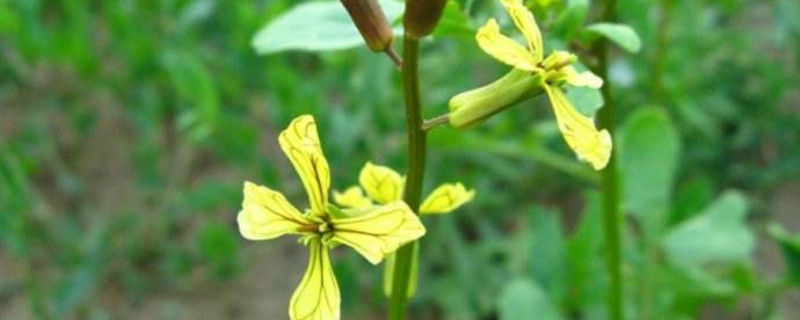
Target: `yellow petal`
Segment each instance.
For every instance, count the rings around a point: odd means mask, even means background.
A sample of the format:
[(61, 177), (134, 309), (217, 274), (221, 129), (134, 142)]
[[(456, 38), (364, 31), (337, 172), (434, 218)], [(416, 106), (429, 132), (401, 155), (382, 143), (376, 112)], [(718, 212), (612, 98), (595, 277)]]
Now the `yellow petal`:
[(524, 5), (521, 0), (501, 0), (502, 3), (517, 27), (522, 33), (528, 44), (530, 52), (533, 54), (534, 60), (533, 59), (534, 64), (540, 62), (543, 57), (543, 44), (541, 33), (532, 13)]
[(583, 86), (598, 89), (603, 86), (603, 80), (599, 77), (592, 73), (591, 71), (577, 72), (574, 67), (570, 66), (565, 66), (562, 70), (566, 75), (566, 81), (571, 85), (577, 87), (581, 87)]
[(317, 238), (309, 240), (309, 259), (307, 268), (300, 284), (293, 294), (291, 300), (289, 308), (290, 320), (336, 320), (340, 319), (340, 293), (330, 260), (329, 251)]
[(369, 197), (376, 201), (377, 203), (384, 204), (396, 201), (402, 199), (404, 184), (404, 179), (398, 173), (387, 167), (375, 165), (368, 161), (361, 171), (359, 177), (359, 182)]
[(357, 186), (352, 186), (341, 193), (334, 191), (333, 197), (335, 202), (339, 205), (346, 208), (351, 208), (358, 209), (368, 207), (372, 205), (372, 201), (365, 196), (361, 188)]
[(282, 194), (262, 186), (258, 186), (250, 182), (245, 182), (243, 208), (239, 213), (237, 219), (239, 228), (242, 235), (246, 238), (252, 240), (263, 240), (272, 239), (285, 234), (298, 234), (298, 227), (313, 225), (313, 222), (303, 215), (293, 206), (288, 202)]
[(375, 207), (370, 211), (355, 217), (332, 220), (333, 237), (331, 241), (347, 245), (353, 248), (373, 264), (379, 264), (386, 255), (393, 252), (403, 245), (419, 238), (425, 234), (425, 229), (420, 220), (404, 202), (397, 201), (389, 204)]
[(468, 190), (460, 183), (454, 184), (445, 184), (438, 187), (426, 198), (421, 207), (420, 212), (423, 214), (428, 214), (447, 213), (456, 209), (465, 203), (470, 201), (474, 198), (475, 192), (474, 190)]
[(496, 59), (504, 63), (525, 71), (533, 71), (537, 69), (536, 64), (538, 62), (532, 54), (519, 44), (511, 39), (501, 34), (499, 27), (495, 19), (490, 19), (487, 24), (479, 29), (476, 36), (477, 41), (482, 50)]
[(612, 141), (609, 133), (605, 130), (598, 132), (591, 118), (585, 116), (575, 109), (569, 101), (561, 89), (553, 86), (545, 85), (544, 87), (549, 97), (552, 104), (558, 125), (563, 137), (567, 143), (575, 152), (580, 160), (589, 162), (595, 170), (602, 170), (606, 165), (611, 155)]
[(322, 151), (316, 124), (313, 117), (309, 115), (303, 115), (294, 119), (288, 127), (279, 135), (279, 142), (284, 152), (293, 164), (301, 179), (309, 198), (309, 202), (313, 215), (323, 215), (328, 201), (328, 194), (330, 183), (330, 169)]

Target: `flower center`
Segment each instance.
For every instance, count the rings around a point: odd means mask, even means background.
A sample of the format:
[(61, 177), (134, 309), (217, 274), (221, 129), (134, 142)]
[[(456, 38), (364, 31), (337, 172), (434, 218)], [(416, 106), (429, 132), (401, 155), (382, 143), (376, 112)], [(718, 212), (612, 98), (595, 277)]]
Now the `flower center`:
[(318, 236), (324, 236), (333, 232), (333, 227), (328, 221), (320, 219), (320, 221), (316, 221), (312, 224), (304, 225), (298, 228), (298, 231), (308, 234), (314, 234)]
[(324, 234), (331, 230), (331, 227), (328, 222), (324, 222), (320, 224), (319, 223), (317, 232), (321, 234)]
[(551, 54), (547, 57), (541, 62), (542, 67), (546, 70), (558, 70), (577, 61), (577, 57), (569, 52), (563, 51), (556, 51)]

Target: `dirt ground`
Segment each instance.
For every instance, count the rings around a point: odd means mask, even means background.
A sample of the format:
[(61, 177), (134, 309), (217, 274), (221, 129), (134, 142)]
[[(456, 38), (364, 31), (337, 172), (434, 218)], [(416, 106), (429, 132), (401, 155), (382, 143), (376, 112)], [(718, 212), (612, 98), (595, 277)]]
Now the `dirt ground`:
[(289, 300), (293, 291), (300, 281), (306, 265), (306, 254), (304, 249), (298, 246), (294, 239), (287, 238), (269, 242), (248, 244), (242, 253), (248, 267), (241, 277), (230, 283), (205, 286), (191, 293), (176, 293), (165, 292), (149, 297), (141, 306), (134, 306), (114, 303), (123, 309), (116, 314), (127, 315), (123, 318), (138, 320), (219, 319), (242, 320), (249, 319), (286, 319)]

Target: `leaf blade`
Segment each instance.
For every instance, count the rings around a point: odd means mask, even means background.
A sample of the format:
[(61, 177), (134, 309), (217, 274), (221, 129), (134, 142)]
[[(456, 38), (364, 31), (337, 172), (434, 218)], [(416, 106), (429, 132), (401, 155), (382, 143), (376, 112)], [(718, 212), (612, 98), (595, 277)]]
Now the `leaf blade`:
[(598, 23), (590, 25), (585, 30), (590, 34), (602, 36), (610, 40), (623, 49), (631, 53), (636, 53), (640, 51), (642, 43), (640, 38), (634, 29), (629, 26), (623, 24), (607, 23)]
[[(285, 51), (308, 51), (315, 52), (340, 50), (352, 48), (364, 45), (364, 40), (352, 22), (346, 11), (339, 2), (314, 2), (297, 5), (269, 23), (257, 32), (250, 43), (259, 55), (273, 54)], [(401, 16), (404, 8), (402, 3), (392, 0), (379, 0), (379, 4), (383, 9), (388, 21), (394, 21)], [(402, 33), (402, 28), (396, 28), (392, 31), (397, 35)]]

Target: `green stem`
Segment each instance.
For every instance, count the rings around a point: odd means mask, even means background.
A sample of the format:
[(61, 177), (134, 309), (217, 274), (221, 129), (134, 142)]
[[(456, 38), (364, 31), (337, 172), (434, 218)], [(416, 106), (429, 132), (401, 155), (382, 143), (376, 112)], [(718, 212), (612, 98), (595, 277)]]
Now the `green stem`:
[(449, 113), (448, 113), (433, 118), (428, 120), (424, 120), (422, 128), (425, 131), (429, 131), (439, 126), (443, 126), (449, 124), (450, 118), (450, 117)]
[[(407, 35), (403, 39), (403, 52), (402, 79), (406, 110), (406, 116), (408, 136), (408, 166), (404, 197), (404, 201), (417, 212), (420, 205), (421, 193), (425, 163), (426, 143), (426, 133), (423, 129), (423, 125), (419, 89), (418, 64), (419, 40)], [(392, 291), (389, 300), (389, 320), (405, 320), (408, 301), (407, 295), (412, 266), (413, 243), (409, 243), (397, 250), (394, 271), (392, 278)]]
[[(610, 283), (610, 291), (608, 295), (608, 318), (612, 320), (624, 320), (623, 297), (623, 283), (621, 263), (621, 229), (624, 223), (619, 206), (619, 180), (616, 157), (616, 143), (610, 160), (602, 174), (603, 202), (603, 215), (605, 238), (607, 272)], [(607, 77), (608, 63), (607, 51), (609, 42), (602, 37), (596, 41), (592, 47), (593, 54), (597, 59), (596, 73), (606, 81), (602, 89), (602, 93), (605, 103), (598, 116), (599, 126), (607, 130), (615, 138), (615, 122), (614, 105), (611, 95), (611, 87)], [(601, 19), (605, 22), (612, 22), (616, 19), (615, 14), (616, 0), (602, 0), (601, 5)]]
[(660, 7), (661, 11), (657, 26), (656, 37), (656, 41), (651, 63), (652, 67), (650, 89), (653, 100), (660, 104), (664, 103), (663, 98), (663, 84), (662, 84), (664, 73), (666, 53), (668, 49), (668, 37), (669, 24), (671, 20), (672, 4), (672, 0), (660, 0)]

